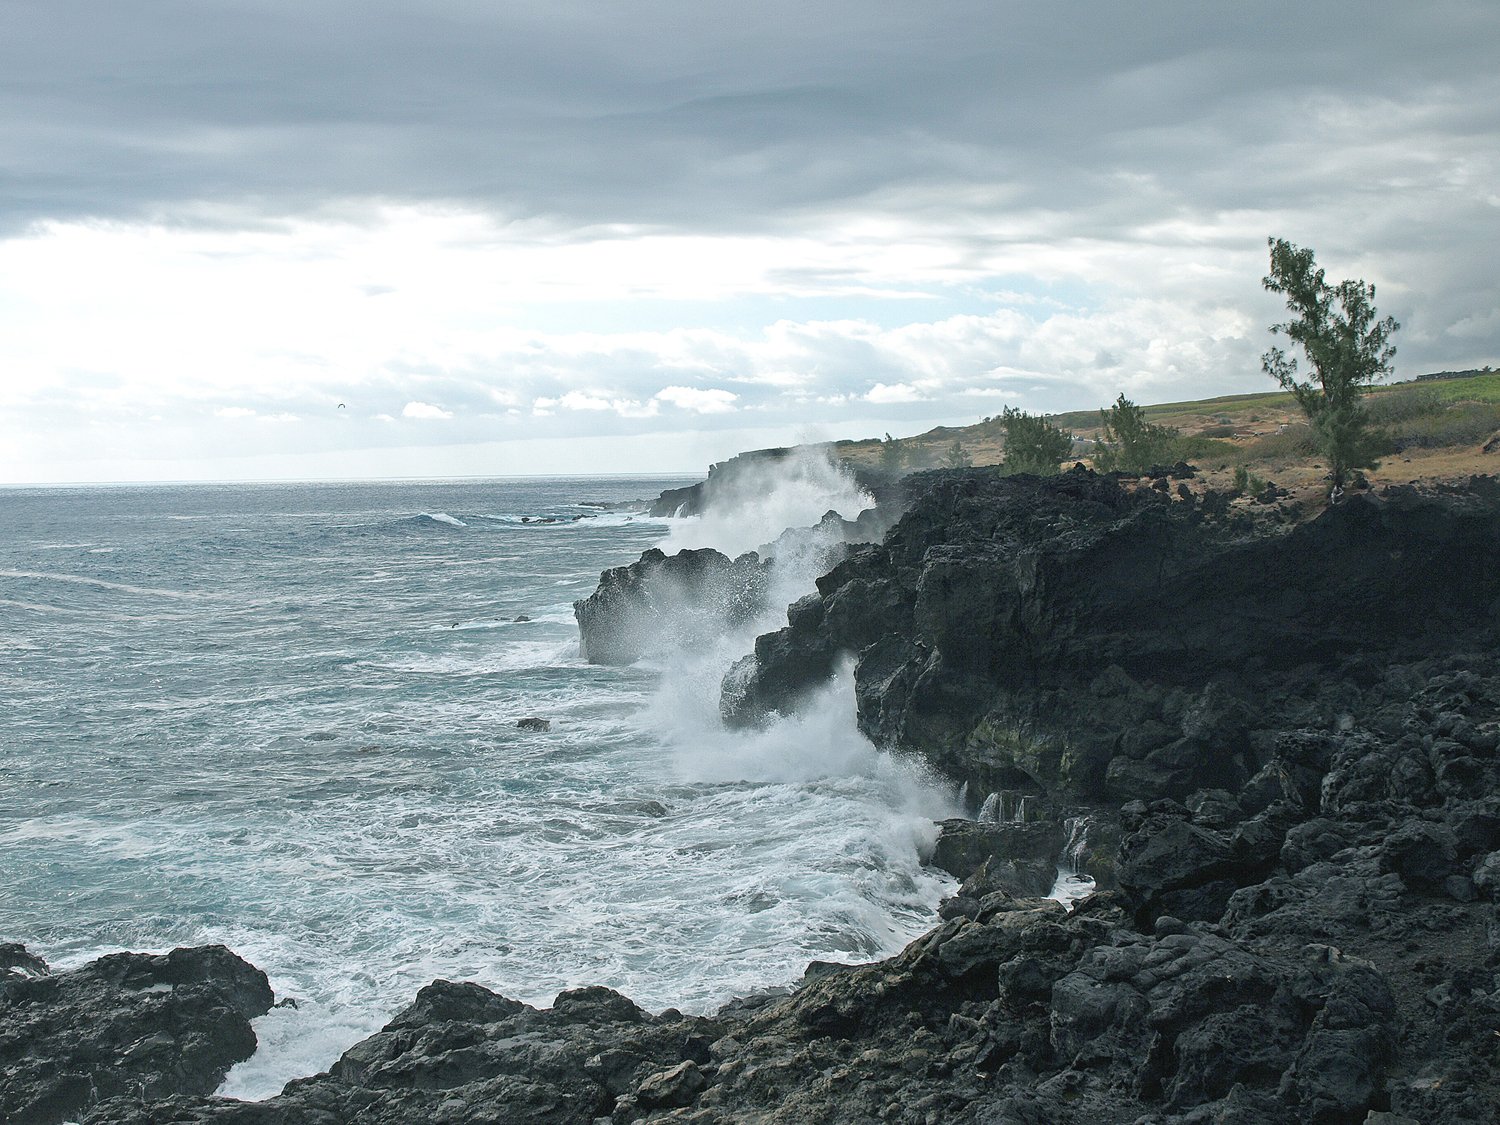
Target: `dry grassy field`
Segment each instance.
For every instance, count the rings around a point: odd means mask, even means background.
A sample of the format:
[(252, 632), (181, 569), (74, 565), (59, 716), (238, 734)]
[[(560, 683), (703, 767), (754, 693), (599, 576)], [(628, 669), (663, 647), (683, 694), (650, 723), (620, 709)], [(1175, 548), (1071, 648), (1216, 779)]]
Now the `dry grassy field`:
[[(1443, 378), (1427, 378), (1375, 388), (1366, 397), (1372, 420), (1385, 436), (1386, 449), (1377, 468), (1364, 472), (1371, 487), (1420, 482), (1437, 482), (1500, 473), (1500, 372), (1487, 370)], [(1317, 456), (1301, 412), (1290, 393), (1270, 392), (1145, 406), (1146, 417), (1153, 423), (1180, 431), (1184, 455), (1200, 472), (1191, 487), (1232, 490), (1237, 468), (1288, 493), (1289, 506), (1310, 515), (1326, 503), (1326, 467)], [(876, 439), (837, 443), (835, 453), (849, 462), (872, 466), (888, 463), (897, 452), (905, 468), (930, 468), (946, 464), (956, 443), (973, 465), (996, 465), (1004, 462), (1004, 429), (997, 418), (962, 427), (942, 427), (888, 444)], [(1054, 415), (1052, 422), (1076, 436), (1075, 458), (1089, 465), (1088, 444), (1099, 436), (1101, 419), (1098, 410)]]

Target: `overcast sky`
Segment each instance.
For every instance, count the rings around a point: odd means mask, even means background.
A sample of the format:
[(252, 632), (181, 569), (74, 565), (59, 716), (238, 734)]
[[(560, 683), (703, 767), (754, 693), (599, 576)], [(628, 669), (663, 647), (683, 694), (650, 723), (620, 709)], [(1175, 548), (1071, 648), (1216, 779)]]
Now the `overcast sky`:
[(1099, 406), (1122, 392), (1143, 403), (1269, 388), (1258, 361), (1283, 310), (1260, 286), (1269, 234), (1314, 247), (1331, 277), (1375, 281), (1378, 308), (1402, 321), (1396, 376), (1500, 362), (1500, 5), (1491, 0), (1222, 4), (1101, 0), (805, 0), (743, 4), (470, 0), (0, 0), (0, 482), (302, 478), (690, 471), (751, 447), (970, 423), (1009, 404), (1037, 412)]

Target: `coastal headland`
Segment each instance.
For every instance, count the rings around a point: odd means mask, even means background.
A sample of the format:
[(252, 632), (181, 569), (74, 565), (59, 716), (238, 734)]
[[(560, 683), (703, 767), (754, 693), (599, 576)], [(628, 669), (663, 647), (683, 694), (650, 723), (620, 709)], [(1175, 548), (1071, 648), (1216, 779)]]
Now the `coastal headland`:
[[(720, 707), (727, 723), (754, 724), (791, 711), (840, 668), (852, 665), (859, 728), (879, 746), (922, 758), (964, 792), (971, 819), (947, 823), (935, 857), (963, 881), (928, 933), (891, 959), (867, 965), (811, 964), (798, 988), (742, 998), (710, 1016), (647, 1012), (608, 988), (576, 988), (537, 1010), (470, 983), (438, 981), (330, 1068), (255, 1104), (210, 1095), (229, 1066), (255, 1049), (250, 1021), (274, 1003), (263, 974), (222, 948), (118, 956), (55, 975), (18, 945), (0, 948), (0, 1120), (21, 1123), (627, 1122), (1204, 1123), (1492, 1123), (1500, 1093), (1500, 490), (1496, 478), (1369, 487), (1332, 506), (1234, 500), (1187, 465), (1138, 479), (1074, 469), (1049, 478), (1009, 477), (993, 466), (921, 472), (886, 482), (877, 519), (824, 521), (830, 569), (726, 677)], [(766, 559), (651, 554), (603, 579), (599, 594), (578, 606), (586, 653), (629, 660), (634, 639), (670, 634), (675, 614), (744, 613), (734, 596), (756, 597)], [(1096, 890), (1068, 906), (1038, 894), (1061, 846)], [(658, 598), (657, 579), (713, 597)]]

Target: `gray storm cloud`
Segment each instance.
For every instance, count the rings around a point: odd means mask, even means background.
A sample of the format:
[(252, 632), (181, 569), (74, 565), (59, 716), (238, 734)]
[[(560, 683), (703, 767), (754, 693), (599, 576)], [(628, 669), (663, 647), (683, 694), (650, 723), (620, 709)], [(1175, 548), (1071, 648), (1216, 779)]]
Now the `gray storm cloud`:
[[(940, 190), (964, 183), (998, 188), (1001, 208), (1098, 209), (1074, 229), (1119, 229), (1181, 206), (1277, 206), (1318, 180), (1317, 146), (1380, 145), (1394, 131), (1409, 133), (1427, 153), (1495, 128), (1495, 101), (1463, 96), (1494, 87), (1486, 47), (1500, 28), (1492, 5), (1278, 4), (1245, 6), (994, 3), (771, 3), (723, 8), (684, 3), (496, 5), (461, 2), (329, 4), (12, 0), (4, 6), (0, 211), (11, 224), (44, 217), (158, 215), (198, 201), (234, 201), (279, 214), (350, 199), (460, 200), (510, 214), (556, 213), (575, 223), (638, 222), (714, 230), (778, 224), (791, 212), (904, 193), (912, 206), (942, 206)], [(1367, 137), (1338, 137), (1349, 114), (1382, 108)]]
[[(1377, 280), (1380, 308), (1403, 321), (1399, 374), (1495, 361), (1500, 349), (1500, 282), (1480, 248), (1500, 243), (1499, 8), (1490, 0), (1252, 5), (784, 0), (730, 7), (652, 0), (632, 4), (245, 0), (0, 0), (0, 315), (9, 385), (0, 394), (26, 458), (99, 443), (85, 421), (119, 449), (168, 446), (200, 460), (217, 448), (313, 450), (779, 428), (776, 441), (802, 423), (845, 427), (848, 436), (976, 418), (1011, 402), (1034, 410), (1097, 406), (1122, 389), (1139, 397), (1181, 398), (1261, 387), (1258, 357), (1279, 307), (1258, 291), (1268, 234), (1315, 246), (1333, 274)], [(662, 252), (648, 238), (699, 240), (698, 258), (671, 259), (679, 281), (706, 265), (702, 293), (661, 272), (638, 282), (610, 244), (635, 245), (641, 263)], [(153, 243), (141, 230), (204, 238), (154, 261), (159, 297), (121, 261)], [(405, 221), (434, 239), (466, 239), (465, 254), (403, 256)], [(222, 283), (221, 320), (206, 297), (183, 334), (161, 309)], [(75, 322), (91, 308), (109, 310), (120, 338), (85, 348)], [(81, 230), (107, 255), (118, 302), (97, 283), (75, 307), (70, 290), (98, 275)], [(559, 252), (533, 304), (507, 253), (535, 266)], [(349, 401), (338, 427), (315, 423), (334, 402)], [(754, 241), (785, 249), (785, 260), (755, 258)], [(212, 390), (195, 386), (198, 362), (215, 369)]]

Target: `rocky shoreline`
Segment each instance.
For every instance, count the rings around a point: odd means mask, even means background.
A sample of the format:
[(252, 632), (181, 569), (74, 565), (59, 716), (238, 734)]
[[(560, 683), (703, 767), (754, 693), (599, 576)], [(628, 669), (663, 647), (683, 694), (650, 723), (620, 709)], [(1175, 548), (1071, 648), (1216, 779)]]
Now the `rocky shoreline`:
[[(574, 989), (539, 1011), (470, 984), (434, 982), (377, 1034), (351, 1048), (327, 1073), (295, 1081), (268, 1102), (242, 1103), (210, 1096), (272, 998), (261, 974), (224, 949), (187, 950), (156, 958), (125, 954), (55, 976), (18, 946), (0, 951), (0, 1122), (345, 1122), (974, 1122), (982, 1125), (1494, 1122), (1500, 1083), (1500, 485), (1385, 490), (1299, 523), (1269, 507), (1255, 517), (1187, 483), (1168, 492), (1079, 471), (1045, 481), (956, 469), (912, 478), (901, 518), (879, 544), (853, 548), (725, 680), (723, 714), (741, 724), (794, 708), (842, 659), (854, 660), (859, 726), (879, 744), (925, 757), (967, 790), (980, 826), (948, 825), (936, 858), (965, 878), (932, 931), (889, 960), (863, 966), (812, 965), (797, 990), (737, 1000), (713, 1016), (651, 1015), (607, 988)], [(1093, 818), (1084, 864), (1102, 889), (1072, 909), (1033, 896), (1067, 818)], [(625, 567), (584, 633), (641, 607)]]

